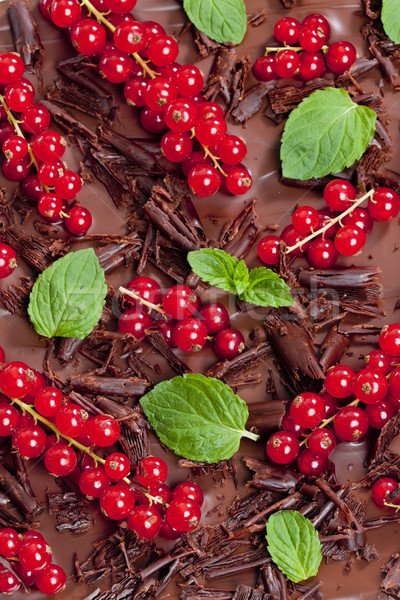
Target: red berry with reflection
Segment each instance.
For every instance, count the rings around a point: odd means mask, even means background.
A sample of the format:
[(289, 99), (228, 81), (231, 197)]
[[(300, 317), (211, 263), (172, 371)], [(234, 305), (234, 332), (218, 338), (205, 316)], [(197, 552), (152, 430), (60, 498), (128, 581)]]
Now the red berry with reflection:
[(245, 341), (241, 332), (232, 328), (227, 328), (218, 332), (215, 337), (213, 343), (213, 348), (218, 357), (224, 360), (230, 360), (234, 358), (244, 350), (245, 346)]
[(176, 320), (182, 320), (190, 317), (198, 311), (200, 307), (200, 300), (194, 291), (186, 285), (174, 285), (164, 295), (162, 303), (164, 310), (168, 316)]
[(202, 306), (199, 313), (203, 321), (209, 335), (213, 335), (224, 329), (228, 328), (230, 320), (229, 314), (225, 306), (220, 303), (210, 303)]
[(257, 251), (258, 255), (262, 262), (269, 265), (279, 264), (280, 254), (279, 250), (280, 248), (281, 238), (274, 235), (270, 235), (266, 236), (259, 241), (257, 247)]
[[(386, 502), (395, 503), (397, 504), (400, 498), (399, 485), (394, 479), (385, 477), (377, 480), (372, 487), (372, 497), (375, 503), (379, 506), (384, 506)], [(392, 495), (396, 496), (392, 499)]]
[(353, 185), (348, 181), (340, 179), (336, 179), (331, 181), (325, 186), (323, 194), (324, 199), (328, 207), (333, 211), (338, 212), (342, 212), (351, 207), (356, 197), (356, 191)]
[(278, 431), (269, 438), (266, 448), (267, 454), (271, 461), (277, 464), (289, 464), (297, 458), (300, 448), (299, 441), (295, 434), (285, 431)]
[(329, 463), (327, 457), (318, 457), (313, 454), (309, 449), (304, 449), (299, 455), (297, 459), (297, 467), (299, 471), (307, 477), (317, 477), (326, 471)]
[(368, 367), (359, 371), (354, 378), (352, 383), (353, 387), (353, 392), (360, 401), (369, 404), (373, 404), (384, 399), (388, 391), (388, 382), (384, 373)]
[(162, 526), (162, 519), (160, 514), (155, 505), (151, 506), (139, 505), (134, 508), (127, 518), (127, 522), (128, 528), (136, 532), (137, 536), (142, 539), (152, 539), (158, 535)]
[(142, 459), (138, 464), (136, 470), (136, 476), (140, 484), (146, 487), (158, 483), (164, 483), (168, 474), (168, 467), (164, 460), (158, 457), (150, 456)]
[(305, 392), (295, 397), (290, 406), (290, 414), (294, 422), (304, 428), (312, 428), (317, 427), (324, 417), (325, 409), (323, 399), (317, 394), (310, 392)]
[(325, 58), (328, 68), (334, 73), (339, 75), (350, 69), (356, 60), (357, 55), (356, 48), (349, 42), (343, 41), (339, 41), (330, 45), (326, 54)]
[(308, 439), (308, 447), (311, 452), (316, 456), (321, 457), (328, 457), (332, 453), (335, 448), (336, 444), (336, 440), (335, 436), (331, 430), (324, 428), (316, 429), (312, 431)]
[(120, 434), (120, 425), (115, 419), (106, 415), (98, 415), (90, 419), (87, 426), (87, 434), (94, 445), (102, 447), (107, 447), (112, 445), (118, 441)]
[(363, 438), (367, 433), (369, 425), (367, 414), (360, 407), (348, 406), (339, 410), (334, 420), (334, 427), (335, 433), (345, 441), (357, 441)]
[(326, 391), (335, 398), (339, 398), (341, 399), (349, 397), (352, 393), (352, 383), (355, 376), (355, 371), (351, 368), (345, 365), (340, 364), (329, 369), (325, 377), (324, 384)]

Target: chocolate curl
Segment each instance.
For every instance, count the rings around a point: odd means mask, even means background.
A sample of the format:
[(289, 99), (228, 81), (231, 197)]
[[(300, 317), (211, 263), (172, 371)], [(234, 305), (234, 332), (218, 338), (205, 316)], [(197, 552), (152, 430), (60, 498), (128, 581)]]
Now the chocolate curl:
[(379, 18), (381, 11), (382, 6), (382, 2), (379, 0), (361, 0), (361, 3), (363, 7), (365, 13), (367, 17), (374, 20)]
[(56, 356), (62, 363), (67, 364), (71, 362), (82, 347), (85, 343), (85, 339), (69, 338), (61, 338), (57, 349)]
[(157, 160), (153, 154), (146, 150), (136, 142), (127, 138), (104, 126), (100, 125), (98, 129), (99, 135), (101, 140), (106, 143), (109, 144), (132, 163), (143, 169), (148, 173), (156, 174), (160, 173), (160, 169), (157, 163)]
[(282, 401), (278, 400), (268, 401), (264, 400), (264, 401), (255, 402), (248, 405), (249, 413), (249, 417), (245, 426), (249, 429), (260, 435), (271, 434), (280, 428), (281, 422), (286, 410), (287, 401)]
[(150, 329), (146, 331), (146, 338), (155, 349), (166, 359), (170, 366), (174, 371), (180, 375), (182, 375), (185, 373), (191, 373), (192, 371), (189, 366), (188, 366), (173, 353), (166, 342), (161, 332), (157, 330), (152, 330)]
[(362, 36), (366, 39), (370, 51), (377, 60), (385, 77), (390, 84), (394, 87), (398, 85), (398, 72), (392, 62), (390, 57), (381, 49), (381, 42), (388, 37), (372, 22), (367, 22), (361, 29)]
[(258, 219), (258, 215), (255, 210), (256, 201), (252, 200), (248, 206), (244, 208), (238, 216), (232, 220), (226, 223), (220, 235), (219, 240), (221, 249), (240, 260), (247, 256), (255, 242), (261, 229)]
[(260, 489), (267, 490), (274, 493), (287, 493), (292, 491), (300, 481), (304, 480), (304, 476), (294, 471), (267, 463), (250, 457), (244, 457), (243, 461), (250, 470), (255, 471), (253, 478), (247, 485)]
[(334, 87), (334, 82), (329, 79), (320, 78), (307, 83), (300, 88), (293, 86), (287, 86), (280, 88), (273, 88), (268, 91), (268, 99), (273, 113), (280, 115), (285, 115), (299, 105), (301, 101), (311, 95), (314, 91), (324, 89), (328, 87)]
[(222, 45), (214, 62), (208, 81), (203, 90), (203, 96), (208, 100), (214, 101), (217, 95), (220, 93), (226, 105), (231, 103), (232, 86), (237, 59), (236, 49), (223, 46)]
[(199, 55), (203, 58), (217, 53), (220, 49), (221, 45), (210, 38), (205, 34), (193, 26), (192, 27), (194, 38), (194, 42), (197, 48)]
[(70, 247), (69, 243), (62, 239), (46, 240), (38, 236), (27, 234), (22, 228), (13, 225), (1, 233), (1, 238), (3, 242), (12, 246), (16, 253), (22, 257), (25, 261), (30, 266), (36, 271), (43, 271), (53, 263), (58, 258), (65, 255), (68, 251)]
[(105, 395), (115, 396), (125, 398), (131, 396), (140, 397), (145, 393), (150, 384), (146, 379), (135, 377), (105, 377), (92, 374), (87, 372), (73, 375), (68, 380), (70, 387), (74, 390), (84, 394)]
[(26, 492), (23, 486), (19, 482), (6, 468), (2, 462), (0, 462), (0, 485), (9, 498), (22, 513), (28, 521), (33, 521), (36, 516), (40, 514), (43, 510), (38, 503), (35, 497)]
[(35, 72), (39, 80), (41, 89), (43, 92), (43, 79), (42, 75), (43, 67), (44, 49), (39, 34), (36, 23), (33, 18), (26, 0), (14, 0), (8, 5), (7, 13), (16, 51), (21, 57), (24, 62), (27, 71), (31, 73)]
[(85, 159), (85, 166), (89, 167), (97, 179), (102, 183), (118, 209), (125, 207), (133, 208), (131, 207), (136, 204), (134, 196), (124, 179), (120, 177), (115, 168), (107, 162), (102, 155), (103, 153), (99, 152), (92, 148), (91, 147)]
[(380, 432), (370, 459), (371, 464), (375, 465), (382, 461), (383, 458), (386, 451), (389, 447), (392, 441), (399, 435), (400, 431), (400, 412), (398, 412), (393, 418), (384, 425)]
[[(60, 127), (64, 131), (70, 135), (76, 136), (79, 140), (83, 139), (84, 141), (89, 143), (99, 149), (99, 145), (97, 136), (73, 116), (55, 104), (47, 100), (41, 100), (41, 104), (48, 109), (53, 119)], [(83, 152), (86, 152), (88, 148), (86, 146)]]
[(6, 289), (0, 290), (0, 299), (4, 306), (10, 313), (24, 318), (28, 320), (28, 315), (27, 311), (29, 302), (29, 297), (33, 286), (33, 282), (29, 277), (23, 276), (20, 279), (20, 285), (11, 285)]
[(223, 380), (230, 386), (243, 384), (247, 383), (246, 374), (250, 369), (257, 367), (265, 361), (268, 357), (272, 356), (272, 351), (268, 343), (264, 342), (257, 346), (249, 349), (241, 353), (236, 357), (230, 360), (224, 360), (215, 364), (205, 372), (205, 376)]
[(309, 336), (304, 329), (300, 327), (297, 323), (288, 320), (283, 322), (275, 316), (271, 316), (266, 318), (265, 325), (267, 333), (267, 338), (275, 354), (277, 360), (283, 371), (286, 376), (284, 382), (290, 390), (296, 393), (300, 393), (306, 389), (318, 391), (320, 390), (324, 374)]
[(36, 501), (39, 507), (39, 503), (31, 486), (25, 461), (18, 452), (12, 454), (13, 465), (17, 479), (27, 494), (32, 497)]
[(350, 69), (341, 75), (337, 77), (335, 82), (337, 86), (341, 86), (346, 87), (352, 84), (352, 79), (359, 80), (373, 72), (379, 67), (378, 59), (369, 59), (365, 57), (362, 57), (357, 59)]
[(320, 364), (325, 373), (332, 366), (340, 362), (340, 360), (350, 343), (349, 339), (343, 333), (339, 333), (337, 326), (333, 326), (328, 333), (322, 343), (321, 348), (321, 353)]
[(247, 91), (238, 103), (235, 108), (232, 109), (231, 114), (235, 121), (241, 123), (245, 123), (261, 109), (265, 97), (273, 85), (262, 83), (254, 86)]

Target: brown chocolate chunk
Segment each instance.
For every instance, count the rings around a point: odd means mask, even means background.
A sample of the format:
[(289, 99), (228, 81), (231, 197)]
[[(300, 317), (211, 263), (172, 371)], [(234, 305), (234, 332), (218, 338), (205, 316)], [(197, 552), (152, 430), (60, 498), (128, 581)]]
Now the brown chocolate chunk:
[(43, 67), (44, 49), (39, 34), (36, 23), (30, 11), (28, 4), (25, 0), (13, 0), (9, 5), (7, 11), (10, 26), (14, 41), (15, 49), (20, 55), (25, 64), (27, 71), (31, 73), (35, 72), (39, 79), (41, 87), (43, 87), (42, 71)]
[(55, 515), (57, 521), (56, 530), (60, 533), (67, 531), (76, 534), (84, 533), (89, 530), (92, 524), (89, 509), (89, 503), (74, 491), (67, 491), (63, 493), (49, 493), (47, 496), (49, 515)]

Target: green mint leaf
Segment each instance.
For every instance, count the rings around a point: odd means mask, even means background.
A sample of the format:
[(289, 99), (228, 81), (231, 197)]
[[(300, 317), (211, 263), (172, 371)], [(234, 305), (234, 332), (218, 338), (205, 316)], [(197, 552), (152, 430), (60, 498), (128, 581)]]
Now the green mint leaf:
[(236, 265), (234, 273), (234, 282), (236, 289), (236, 294), (239, 296), (245, 291), (249, 283), (250, 275), (248, 268), (244, 261), (240, 260)]
[(37, 333), (48, 338), (56, 336), (65, 337), (72, 337), (82, 339), (92, 332), (99, 320), (103, 310), (107, 289), (104, 272), (100, 265), (94, 250), (90, 248), (72, 252), (56, 261), (39, 276), (32, 289), (29, 300), (28, 313)]
[(322, 558), (321, 545), (318, 534), (310, 521), (297, 511), (286, 510), (278, 512), (270, 516), (266, 525), (267, 533), (266, 538), (268, 545), (268, 550), (272, 559), (283, 573), (292, 581), (296, 583), (303, 581), (317, 574)]
[(184, 0), (183, 7), (187, 15), (197, 29), (209, 36), (212, 39), (220, 43), (230, 42), (236, 44), (240, 44), (245, 34), (247, 26), (247, 21), (246, 10), (244, 0)]
[(255, 440), (259, 437), (245, 430), (245, 424), (249, 415), (246, 403), (232, 391), (230, 387), (221, 381), (198, 374), (186, 374), (158, 384), (151, 391), (141, 398), (140, 403), (151, 425), (162, 443), (186, 459), (211, 463), (230, 458), (238, 449), (242, 436)]
[(382, 5), (381, 19), (385, 32), (390, 39), (396, 44), (400, 44), (400, 5), (399, 0), (383, 0)]
[(233, 294), (237, 294), (237, 284), (240, 288), (240, 277), (243, 277), (245, 282), (248, 277), (248, 270), (244, 262), (239, 260), (220, 249), (214, 249), (206, 248), (196, 251), (189, 252), (188, 257), (188, 261), (192, 269), (203, 281)]
[(350, 166), (362, 156), (375, 131), (376, 113), (369, 108), (353, 103), (348, 93), (342, 89), (328, 88), (314, 92), (300, 103), (290, 114), (283, 131), (281, 150), (282, 172), (284, 177), (305, 180), (312, 178), (322, 177), (328, 174), (335, 174)]
[(240, 299), (259, 306), (269, 306), (274, 307), (291, 306), (294, 302), (289, 287), (280, 276), (271, 270), (264, 267), (251, 269), (248, 285), (244, 292), (240, 295)]

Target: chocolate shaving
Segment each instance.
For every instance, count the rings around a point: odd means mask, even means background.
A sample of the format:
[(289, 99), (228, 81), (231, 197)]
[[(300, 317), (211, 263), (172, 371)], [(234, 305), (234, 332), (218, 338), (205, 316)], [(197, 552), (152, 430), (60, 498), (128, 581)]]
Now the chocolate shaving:
[(275, 596), (271, 594), (263, 592), (262, 590), (258, 590), (246, 585), (240, 584), (237, 588), (232, 600), (275, 600)]
[(69, 338), (61, 338), (58, 346), (56, 356), (62, 363), (67, 364), (71, 362), (82, 347), (85, 343), (85, 339)]
[(87, 155), (85, 161), (85, 166), (89, 167), (99, 181), (103, 184), (114, 203), (118, 209), (125, 207), (131, 207), (135, 205), (134, 197), (129, 187), (124, 180), (102, 155), (104, 153), (96, 151), (92, 148)]
[(43, 88), (43, 67), (44, 49), (39, 34), (36, 23), (30, 11), (28, 4), (25, 0), (13, 0), (8, 6), (7, 13), (16, 51), (21, 57), (28, 72), (33, 73), (35, 72), (39, 80), (41, 89)]
[(258, 11), (254, 14), (248, 15), (248, 19), (247, 23), (249, 27), (250, 26), (257, 27), (265, 22), (268, 17), (267, 9), (263, 8)]
[(0, 486), (10, 499), (25, 517), (29, 521), (33, 521), (35, 517), (41, 513), (43, 509), (40, 506), (36, 498), (25, 491), (23, 486), (11, 473), (5, 466), (3, 462), (0, 462)]
[(48, 507), (50, 515), (55, 515), (57, 521), (56, 530), (60, 533), (67, 531), (75, 534), (86, 533), (91, 527), (91, 521), (88, 502), (73, 491), (68, 491), (64, 493), (51, 493), (47, 494)]
[(229, 48), (221, 46), (213, 64), (213, 66), (206, 85), (203, 89), (203, 96), (208, 100), (214, 101), (218, 94), (220, 93), (226, 105), (230, 105), (232, 90), (232, 86), (237, 60), (237, 56), (235, 48)]
[(386, 51), (382, 49), (382, 41), (389, 40), (383, 32), (381, 27), (371, 22), (367, 22), (361, 29), (361, 33), (363, 37), (367, 42), (371, 53), (377, 60), (384, 76), (389, 83), (395, 88), (398, 84), (398, 72), (392, 62), (391, 58)]
[(127, 158), (131, 163), (138, 166), (148, 174), (155, 174), (160, 173), (160, 169), (157, 163), (157, 160), (154, 155), (135, 141), (129, 139), (101, 124), (98, 129), (100, 139), (114, 148), (123, 156)]
[(290, 469), (286, 469), (275, 465), (269, 464), (254, 458), (248, 457), (244, 457), (243, 460), (247, 468), (255, 472), (251, 481), (249, 481), (247, 485), (260, 489), (267, 490), (274, 493), (287, 493), (292, 491), (300, 481), (304, 479), (303, 475)]
[(3, 242), (10, 245), (15, 251), (19, 255), (24, 259), (26, 263), (36, 271), (43, 271), (51, 265), (54, 261), (67, 253), (70, 247), (67, 241), (60, 239), (50, 240), (46, 240), (40, 237), (28, 234), (24, 230), (17, 226), (13, 225), (1, 233), (0, 235)]
[(174, 354), (166, 342), (161, 332), (157, 330), (152, 330), (150, 329), (146, 331), (146, 335), (147, 339), (150, 343), (167, 361), (170, 366), (174, 371), (180, 375), (182, 375), (185, 373), (190, 373), (193, 371), (185, 363)]
[(397, 554), (391, 556), (391, 558), (385, 570), (388, 569), (384, 578), (381, 584), (380, 589), (387, 594), (396, 598), (400, 598), (400, 556)]
[(11, 314), (23, 317), (23, 318), (28, 319), (27, 308), (28, 308), (30, 292), (33, 286), (32, 280), (28, 277), (22, 276), (20, 279), (20, 285), (11, 285), (6, 289), (0, 289), (0, 299), (4, 306)]
[(381, 461), (384, 454), (390, 445), (393, 440), (399, 435), (400, 431), (400, 412), (396, 415), (384, 425), (380, 432), (374, 449), (371, 458), (371, 462), (373, 465)]
[(232, 600), (233, 594), (234, 592), (227, 590), (216, 589), (206, 588), (195, 585), (191, 585), (187, 586), (181, 586), (180, 600)]
[(260, 435), (270, 435), (280, 428), (282, 419), (286, 411), (286, 401), (276, 400), (268, 401), (264, 400), (248, 404), (249, 413), (249, 417), (247, 421), (246, 427)]
[(381, 12), (382, 4), (381, 0), (361, 0), (361, 3), (363, 7), (365, 13), (367, 17), (374, 20), (379, 18)]
[(48, 109), (54, 121), (59, 125), (62, 130), (67, 132), (70, 136), (74, 136), (78, 146), (82, 145), (82, 139), (85, 144), (84, 152), (86, 152), (88, 148), (88, 143), (92, 144), (98, 147), (98, 143), (97, 136), (73, 116), (55, 104), (47, 100), (41, 100), (41, 104)]
[(341, 86), (346, 87), (350, 85), (354, 79), (358, 80), (371, 73), (375, 71), (379, 66), (378, 60), (374, 58), (375, 59), (369, 59), (365, 57), (359, 57), (349, 70), (345, 71), (343, 74), (338, 76), (335, 81), (336, 86)]
[(245, 258), (252, 248), (261, 229), (255, 209), (255, 200), (252, 200), (248, 206), (243, 209), (237, 217), (226, 223), (220, 235), (219, 239), (220, 247), (226, 252), (239, 259)]
[(337, 326), (333, 326), (330, 330), (323, 341), (320, 349), (322, 355), (320, 359), (320, 364), (325, 373), (331, 366), (337, 365), (348, 347), (350, 343), (349, 339), (344, 334), (339, 332)]
[(314, 91), (323, 89), (334, 86), (334, 82), (329, 79), (320, 78), (312, 81), (299, 88), (291, 85), (280, 88), (274, 88), (269, 90), (267, 95), (273, 113), (279, 115), (285, 115), (293, 109), (297, 107), (301, 101), (311, 95)]
[(192, 25), (194, 36), (194, 41), (198, 51), (199, 55), (203, 58), (217, 53), (220, 49), (222, 45), (210, 38), (204, 33), (200, 31)]
[(104, 377), (87, 372), (85, 373), (80, 373), (70, 376), (68, 381), (71, 389), (86, 394), (92, 394), (107, 395), (125, 398), (131, 396), (142, 396), (146, 391), (149, 385), (148, 381), (142, 378), (136, 377)]
[(245, 93), (243, 97), (231, 111), (231, 115), (236, 122), (245, 123), (261, 109), (263, 102), (263, 100), (271, 88), (271, 84), (260, 83), (252, 87)]
[(258, 366), (264, 362), (272, 353), (270, 346), (265, 342), (255, 347), (243, 352), (233, 359), (219, 362), (205, 372), (205, 376), (223, 380), (227, 384), (232, 387), (247, 383), (246, 374), (249, 370)]

